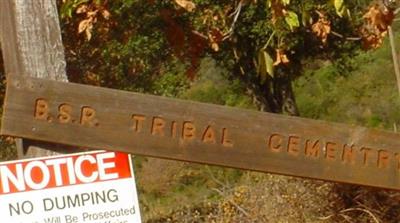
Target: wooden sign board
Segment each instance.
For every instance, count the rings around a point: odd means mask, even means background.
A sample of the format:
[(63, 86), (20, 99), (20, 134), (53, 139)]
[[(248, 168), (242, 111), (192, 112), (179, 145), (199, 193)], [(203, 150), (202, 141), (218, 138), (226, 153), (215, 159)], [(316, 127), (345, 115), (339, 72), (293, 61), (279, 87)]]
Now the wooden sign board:
[(114, 150), (149, 156), (245, 169), (273, 173), (357, 184), (394, 189), (400, 189), (400, 134), (359, 127), (260, 112), (153, 96), (83, 85), (23, 77), (14, 77), (8, 80), (7, 92), (1, 129), (1, 134), (92, 148)]

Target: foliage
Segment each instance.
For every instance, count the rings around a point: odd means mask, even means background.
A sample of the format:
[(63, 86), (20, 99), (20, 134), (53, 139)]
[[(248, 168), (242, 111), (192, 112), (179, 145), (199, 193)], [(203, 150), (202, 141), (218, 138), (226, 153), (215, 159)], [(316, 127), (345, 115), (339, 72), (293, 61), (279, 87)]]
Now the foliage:
[(185, 91), (180, 94), (179, 97), (186, 99), (209, 103), (245, 108), (254, 108), (252, 102), (249, 97), (242, 93), (245, 91), (245, 90), (242, 84), (238, 81), (229, 81), (224, 78), (226, 75), (226, 70), (218, 66), (214, 60), (210, 58), (204, 58), (201, 62), (198, 72), (199, 78), (191, 84), (193, 85)]
[(321, 68), (314, 70), (308, 70), (305, 75), (297, 80), (295, 86), (295, 91), (298, 100), (299, 108), (304, 116), (316, 119), (321, 119), (345, 123), (349, 123), (371, 127), (391, 129), (399, 123), (399, 107), (398, 92), (396, 89), (396, 80), (393, 72), (394, 68), (391, 62), (391, 50), (388, 41), (385, 41), (383, 47), (375, 51), (370, 51), (362, 53), (355, 57), (347, 58), (348, 65), (346, 73), (342, 72), (342, 64), (334, 63), (324, 63), (320, 61), (315, 62), (321, 64)]
[(368, 0), (349, 1), (339, 0), (330, 1), (308, 0), (274, 0), (260, 1), (242, 0), (238, 1), (224, 0), (215, 1), (207, 0), (199, 0), (143, 1), (65, 0), (61, 3), (64, 37), (67, 53), (69, 77), (74, 81), (143, 92), (162, 93), (159, 79), (165, 74), (181, 74), (183, 69), (189, 81), (197, 78), (201, 61), (204, 56), (210, 56), (227, 70), (226, 79), (241, 82), (261, 110), (298, 115), (291, 83), (294, 79), (302, 74), (302, 61), (308, 58), (339, 59), (343, 53), (350, 54), (363, 43), (365, 48), (378, 47), (392, 20), (388, 19), (393, 9), (379, 5), (372, 5), (366, 15), (364, 10), (369, 4)]
[(0, 154), (0, 161), (6, 161), (13, 160), (17, 159), (17, 152), (15, 146), (15, 141), (14, 139), (10, 137), (6, 137), (2, 136), (1, 138), (0, 136), (0, 149), (1, 147)]

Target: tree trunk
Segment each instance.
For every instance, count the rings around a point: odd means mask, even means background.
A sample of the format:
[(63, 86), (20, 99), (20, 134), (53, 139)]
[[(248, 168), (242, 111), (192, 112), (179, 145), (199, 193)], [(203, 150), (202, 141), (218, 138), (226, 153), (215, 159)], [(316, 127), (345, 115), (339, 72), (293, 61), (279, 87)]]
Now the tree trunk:
[(395, 74), (396, 76), (397, 86), (399, 94), (400, 96), (400, 70), (398, 58), (396, 50), (394, 34), (393, 30), (391, 26), (388, 26), (388, 30), (391, 47), (392, 56), (394, 68)]
[[(66, 64), (64, 56), (64, 52), (61, 38), (61, 34), (57, 9), (56, 0), (2, 0), (0, 3), (0, 39), (6, 75), (19, 75), (50, 79), (61, 81), (67, 81), (65, 69)], [(46, 148), (60, 149), (60, 146), (40, 143), (18, 138), (17, 143), (17, 149), (19, 158), (51, 155), (55, 153)]]
[(292, 80), (291, 76), (295, 72), (288, 69), (283, 71), (277, 72), (278, 74), (273, 78), (269, 77), (263, 82), (256, 74), (255, 66), (249, 65), (251, 63), (243, 61), (237, 61), (233, 72), (235, 76), (234, 78), (239, 78), (246, 86), (248, 95), (252, 97), (253, 102), (258, 108), (261, 111), (276, 113), (281, 113), (293, 116), (300, 116), (298, 109), (292, 87)]

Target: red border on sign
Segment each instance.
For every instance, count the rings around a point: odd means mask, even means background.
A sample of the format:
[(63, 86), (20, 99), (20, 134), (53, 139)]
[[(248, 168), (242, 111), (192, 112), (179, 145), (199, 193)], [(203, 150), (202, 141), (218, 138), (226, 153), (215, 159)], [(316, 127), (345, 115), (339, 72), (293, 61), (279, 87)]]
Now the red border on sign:
[(40, 158), (5, 162), (0, 164), (0, 195), (39, 190), (83, 184), (87, 184), (105, 181), (115, 180), (129, 178), (133, 177), (131, 163), (130, 155), (122, 152), (100, 151), (89, 152), (51, 157)]

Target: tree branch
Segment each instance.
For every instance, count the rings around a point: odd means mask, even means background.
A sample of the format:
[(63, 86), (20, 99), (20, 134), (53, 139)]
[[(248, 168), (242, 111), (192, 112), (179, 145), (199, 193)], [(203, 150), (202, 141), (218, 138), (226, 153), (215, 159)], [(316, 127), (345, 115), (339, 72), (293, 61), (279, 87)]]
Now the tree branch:
[(331, 31), (331, 34), (335, 36), (346, 40), (353, 41), (359, 41), (363, 38), (359, 37), (345, 37), (341, 34), (334, 31)]
[(231, 26), (228, 32), (224, 34), (223, 41), (227, 39), (232, 36), (235, 26), (236, 23), (241, 12), (242, 7), (243, 5), (241, 0), (238, 4), (238, 5), (235, 10), (230, 16), (234, 16), (234, 18), (232, 22)]

